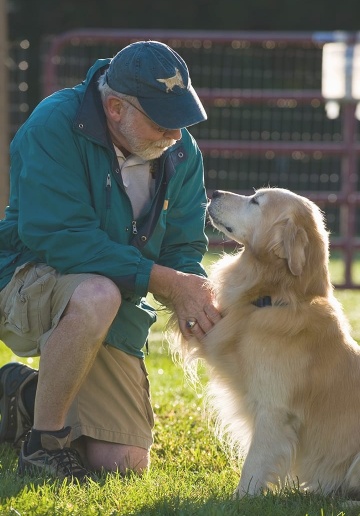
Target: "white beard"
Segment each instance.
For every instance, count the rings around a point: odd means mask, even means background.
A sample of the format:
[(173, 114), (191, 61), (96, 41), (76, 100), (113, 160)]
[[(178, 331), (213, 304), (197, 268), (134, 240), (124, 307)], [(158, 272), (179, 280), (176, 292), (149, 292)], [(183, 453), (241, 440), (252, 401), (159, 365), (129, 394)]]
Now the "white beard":
[(138, 132), (134, 125), (133, 120), (126, 112), (126, 116), (122, 118), (118, 125), (118, 129), (125, 138), (128, 144), (128, 149), (130, 153), (138, 156), (146, 161), (158, 158), (171, 146), (175, 144), (177, 140), (166, 138), (164, 138), (155, 142), (145, 140), (138, 136)]

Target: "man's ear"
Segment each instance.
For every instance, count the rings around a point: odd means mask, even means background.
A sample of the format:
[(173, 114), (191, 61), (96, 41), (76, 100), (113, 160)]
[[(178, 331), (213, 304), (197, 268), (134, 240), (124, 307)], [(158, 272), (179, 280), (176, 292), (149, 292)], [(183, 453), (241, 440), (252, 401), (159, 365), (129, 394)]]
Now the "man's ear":
[(277, 256), (287, 260), (288, 266), (291, 272), (295, 276), (300, 276), (306, 261), (306, 251), (308, 244), (308, 238), (306, 232), (302, 227), (298, 227), (290, 218), (285, 225), (282, 225), (277, 229), (278, 233), (277, 243), (273, 248), (273, 250)]
[(105, 105), (108, 115), (116, 122), (120, 121), (121, 116), (121, 112), (123, 108), (122, 100), (114, 96), (109, 96), (105, 101)]

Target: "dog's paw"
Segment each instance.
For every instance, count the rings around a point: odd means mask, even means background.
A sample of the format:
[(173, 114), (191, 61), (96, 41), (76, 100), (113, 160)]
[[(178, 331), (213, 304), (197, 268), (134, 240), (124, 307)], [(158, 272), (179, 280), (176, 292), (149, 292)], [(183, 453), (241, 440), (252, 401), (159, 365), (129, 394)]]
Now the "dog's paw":
[(234, 501), (235, 500), (239, 500), (245, 497), (246, 496), (248, 496), (248, 493), (241, 491), (237, 488), (234, 492), (232, 497)]

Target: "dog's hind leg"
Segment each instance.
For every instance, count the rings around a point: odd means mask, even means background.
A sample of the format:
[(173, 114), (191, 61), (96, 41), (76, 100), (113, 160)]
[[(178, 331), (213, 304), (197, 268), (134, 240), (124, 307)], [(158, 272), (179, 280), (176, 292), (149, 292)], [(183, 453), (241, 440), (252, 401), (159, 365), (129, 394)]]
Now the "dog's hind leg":
[(252, 495), (260, 494), (263, 491), (271, 484), (280, 487), (284, 485), (285, 480), (289, 474), (293, 460), (294, 455), (297, 442), (297, 429), (299, 425), (296, 416), (290, 415), (280, 410), (269, 413), (267, 410), (262, 413), (257, 415), (254, 433), (251, 442), (248, 454), (244, 463), (240, 481), (235, 493), (235, 495), (241, 497), (247, 494)]

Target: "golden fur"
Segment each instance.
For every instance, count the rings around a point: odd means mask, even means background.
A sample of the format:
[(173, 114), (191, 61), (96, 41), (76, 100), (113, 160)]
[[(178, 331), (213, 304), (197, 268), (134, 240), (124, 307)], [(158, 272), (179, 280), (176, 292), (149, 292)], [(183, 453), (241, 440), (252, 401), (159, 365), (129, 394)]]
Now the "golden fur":
[[(221, 191), (215, 192), (209, 207), (209, 214), (213, 225), (244, 246), (238, 254), (222, 257), (214, 267), (211, 277), (223, 318), (201, 342), (179, 340), (184, 358), (204, 358), (209, 367), (211, 391), (221, 424), (245, 460), (236, 495), (256, 494), (268, 488), (285, 486), (286, 481), (308, 490), (354, 497), (360, 497), (360, 348), (350, 336), (346, 319), (339, 304), (334, 297), (328, 270), (328, 235), (325, 229), (322, 214), (314, 203), (287, 190), (266, 188), (258, 190), (253, 196), (243, 196)], [(271, 296), (271, 306), (259, 307), (252, 303), (265, 296)]]

